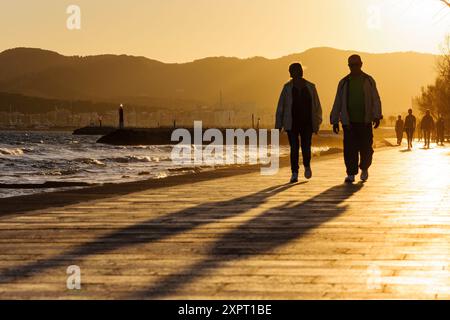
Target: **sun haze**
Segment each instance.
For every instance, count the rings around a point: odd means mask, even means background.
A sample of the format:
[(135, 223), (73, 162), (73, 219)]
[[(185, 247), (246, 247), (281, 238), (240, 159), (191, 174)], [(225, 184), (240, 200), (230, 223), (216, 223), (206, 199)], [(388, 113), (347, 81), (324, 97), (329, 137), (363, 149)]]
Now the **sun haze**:
[[(57, 1), (47, 0), (34, 1), (33, 0), (1, 1), (0, 8), (1, 15), (0, 26), (3, 31), (0, 50), (21, 46), (46, 48), (70, 55), (75, 54), (82, 55), (106, 53), (141, 55), (166, 62), (184, 62), (208, 56), (234, 56), (241, 57), (262, 56), (274, 58), (315, 47), (325, 46), (371, 52), (413, 51), (439, 53), (439, 45), (450, 30), (450, 12), (440, 0), (342, 0), (338, 1), (318, 0), (189, 0), (118, 0), (114, 1), (100, 0)], [(77, 4), (81, 10), (81, 30), (69, 30), (66, 26), (68, 5)]]

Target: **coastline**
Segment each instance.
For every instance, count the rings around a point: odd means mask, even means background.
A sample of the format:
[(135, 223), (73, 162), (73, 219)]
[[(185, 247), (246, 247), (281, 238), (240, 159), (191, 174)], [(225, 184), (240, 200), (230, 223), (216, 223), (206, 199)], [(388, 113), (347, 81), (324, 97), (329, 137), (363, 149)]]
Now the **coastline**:
[[(0, 218), (7, 215), (22, 213), (41, 210), (52, 207), (61, 207), (87, 201), (110, 198), (151, 189), (156, 189), (173, 186), (187, 184), (233, 176), (242, 175), (257, 172), (260, 168), (260, 164), (252, 165), (248, 164), (236, 165), (223, 166), (200, 172), (175, 175), (159, 179), (149, 179), (130, 182), (111, 183), (95, 186), (90, 186), (77, 189), (63, 190), (26, 195), (9, 197), (0, 199)], [(335, 151), (334, 153), (314, 156), (312, 161), (320, 161), (339, 157), (343, 153)], [(280, 168), (282, 168), (290, 165), (289, 156), (281, 156), (279, 164)], [(287, 182), (290, 177), (286, 177)]]
[[(99, 184), (94, 183), (69, 189), (63, 187), (65, 186), (59, 182), (46, 184), (50, 186), (50, 189), (43, 192), (0, 198), (0, 216), (8, 214), (38, 210), (50, 207), (58, 207), (68, 205), (79, 202), (111, 197), (151, 189), (196, 182), (224, 177), (251, 173), (260, 169), (260, 164), (253, 165), (249, 164), (234, 164), (207, 168), (206, 170), (195, 170), (160, 178), (150, 178), (140, 180)], [(321, 152), (318, 154), (313, 154), (313, 161), (318, 161), (332, 157), (338, 157), (342, 152), (342, 143), (341, 139), (321, 137), (328, 140), (329, 150)], [(374, 147), (378, 150), (386, 147), (393, 146), (383, 137), (374, 138)], [(288, 155), (281, 155), (279, 162), (280, 168), (285, 167), (290, 165)], [(41, 185), (37, 185), (37, 189), (43, 189)], [(50, 185), (54, 185), (53, 189)]]

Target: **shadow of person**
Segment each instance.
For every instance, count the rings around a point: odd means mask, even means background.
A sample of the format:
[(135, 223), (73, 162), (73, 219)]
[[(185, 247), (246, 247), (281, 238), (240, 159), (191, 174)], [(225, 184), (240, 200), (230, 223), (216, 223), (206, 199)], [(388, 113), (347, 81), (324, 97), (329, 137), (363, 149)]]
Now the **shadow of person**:
[(223, 201), (208, 202), (159, 217), (140, 222), (130, 226), (100, 237), (93, 241), (82, 244), (66, 252), (44, 259), (20, 266), (11, 267), (0, 269), (0, 283), (6, 283), (16, 281), (22, 278), (37, 274), (48, 269), (68, 265), (68, 261), (79, 261), (89, 256), (108, 252), (136, 245), (154, 242), (194, 229), (202, 225), (225, 219), (242, 214), (264, 203), (271, 197), (298, 184), (282, 184), (284, 185), (273, 186), (248, 195)]
[(331, 188), (301, 203), (290, 201), (266, 211), (226, 234), (214, 243), (207, 254), (207, 258), (175, 274), (169, 275), (158, 280), (147, 289), (133, 294), (131, 298), (139, 298), (158, 299), (175, 293), (179, 289), (196, 280), (209, 274), (230, 260), (241, 260), (253, 256), (266, 253), (290, 242), (299, 239), (309, 231), (338, 216), (346, 211), (347, 206), (341, 204), (362, 188), (364, 184), (343, 184)]

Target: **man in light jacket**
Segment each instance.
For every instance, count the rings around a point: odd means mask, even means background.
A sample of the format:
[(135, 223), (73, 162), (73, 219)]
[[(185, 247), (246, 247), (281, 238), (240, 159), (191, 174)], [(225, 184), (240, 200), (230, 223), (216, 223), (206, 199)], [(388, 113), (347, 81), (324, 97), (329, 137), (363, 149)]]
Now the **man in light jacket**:
[(300, 63), (292, 63), (289, 68), (289, 72), (292, 79), (283, 86), (280, 96), (276, 113), (276, 121), (275, 128), (280, 129), (284, 129), (288, 135), (291, 151), (290, 155), (292, 176), (290, 182), (294, 183), (298, 181), (299, 161), (299, 135), (301, 139), (301, 146), (305, 178), (309, 180), (312, 176), (311, 163), (311, 155), (312, 133), (317, 134), (322, 122), (322, 110), (318, 94), (315, 85), (303, 78), (303, 69)]
[(356, 55), (351, 55), (348, 60), (348, 65), (350, 69), (350, 74), (343, 78), (339, 83), (335, 100), (330, 117), (331, 124), (333, 125), (333, 130), (337, 135), (339, 132), (339, 122), (341, 122), (344, 130), (344, 158), (347, 172), (347, 176), (344, 182), (353, 183), (358, 172), (358, 161), (361, 172), (360, 179), (366, 182), (369, 176), (368, 170), (372, 163), (373, 149), (373, 140), (372, 123), (375, 129), (379, 127), (380, 121), (383, 117), (380, 97), (377, 89), (375, 80), (369, 75), (362, 71), (362, 61), (360, 56)]

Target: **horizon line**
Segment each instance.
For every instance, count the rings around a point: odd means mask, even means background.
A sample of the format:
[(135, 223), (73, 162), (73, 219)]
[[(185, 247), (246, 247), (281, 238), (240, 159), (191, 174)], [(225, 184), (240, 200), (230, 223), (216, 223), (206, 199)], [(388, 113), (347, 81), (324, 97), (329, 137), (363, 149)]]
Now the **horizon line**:
[(52, 52), (65, 57), (83, 57), (81, 58), (100, 56), (126, 56), (138, 58), (143, 58), (165, 64), (186, 64), (213, 58), (225, 58), (243, 60), (247, 60), (259, 58), (270, 60), (277, 60), (289, 57), (295, 55), (300, 55), (312, 50), (323, 49), (327, 49), (348, 52), (371, 55), (394, 54), (410, 53), (417, 54), (437, 56), (442, 54), (437, 53), (414, 51), (415, 50), (405, 51), (393, 51), (371, 52), (349, 49), (338, 48), (327, 46), (311, 47), (300, 52), (296, 52), (276, 57), (269, 57), (258, 55), (245, 57), (221, 55), (213, 56), (207, 56), (181, 62), (172, 62), (160, 60), (143, 55), (124, 53), (103, 53), (82, 55), (78, 54), (70, 54), (56, 50), (37, 47), (19, 46), (3, 49), (0, 54), (10, 50), (21, 49), (32, 49)]

